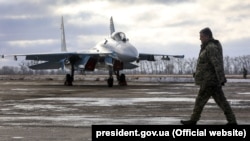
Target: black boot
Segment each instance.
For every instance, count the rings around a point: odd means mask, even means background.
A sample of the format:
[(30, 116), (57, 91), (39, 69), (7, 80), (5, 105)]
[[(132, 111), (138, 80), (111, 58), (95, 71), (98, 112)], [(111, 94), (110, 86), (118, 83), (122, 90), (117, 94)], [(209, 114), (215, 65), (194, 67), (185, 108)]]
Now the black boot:
[(237, 122), (229, 122), (225, 125), (238, 125)]
[(196, 125), (197, 121), (187, 120), (186, 121), (182, 120), (180, 122), (184, 125)]

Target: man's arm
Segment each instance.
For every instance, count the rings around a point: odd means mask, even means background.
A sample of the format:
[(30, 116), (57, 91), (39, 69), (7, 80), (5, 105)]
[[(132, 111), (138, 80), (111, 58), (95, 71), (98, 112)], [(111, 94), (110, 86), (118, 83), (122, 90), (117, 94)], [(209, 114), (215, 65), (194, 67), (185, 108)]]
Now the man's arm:
[(207, 46), (207, 50), (210, 61), (214, 67), (218, 81), (220, 82), (218, 83), (224, 85), (224, 83), (226, 83), (225, 75), (224, 72), (223, 59), (222, 50), (221, 46), (213, 43), (212, 43)]

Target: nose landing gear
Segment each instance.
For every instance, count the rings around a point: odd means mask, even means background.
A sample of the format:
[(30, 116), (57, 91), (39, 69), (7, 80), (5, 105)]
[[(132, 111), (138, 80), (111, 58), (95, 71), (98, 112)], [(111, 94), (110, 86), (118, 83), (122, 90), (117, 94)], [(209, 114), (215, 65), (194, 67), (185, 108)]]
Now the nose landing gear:
[[(118, 81), (118, 84), (121, 86), (127, 86), (126, 78), (125, 74), (122, 73), (120, 76), (119, 71), (114, 71)], [(109, 87), (112, 87), (113, 85), (114, 80), (112, 75), (113, 73), (113, 72), (110, 68), (109, 73), (109, 78), (107, 79), (107, 83)]]

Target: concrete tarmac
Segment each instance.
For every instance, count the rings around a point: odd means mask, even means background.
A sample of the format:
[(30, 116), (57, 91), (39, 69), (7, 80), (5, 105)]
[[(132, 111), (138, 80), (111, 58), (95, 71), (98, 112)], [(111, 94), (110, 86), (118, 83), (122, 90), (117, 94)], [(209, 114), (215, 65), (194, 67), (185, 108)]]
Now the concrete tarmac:
[[(33, 141), (86, 141), (91, 140), (91, 125), (108, 124), (137, 125), (135, 124), (146, 125), (179, 125), (181, 119), (189, 119), (199, 87), (195, 86), (193, 82), (183, 81), (183, 79), (174, 79), (177, 83), (170, 81), (166, 81), (162, 82), (163, 78), (157, 79), (162, 81), (153, 81), (145, 78), (141, 79), (139, 77), (133, 78), (128, 76), (128, 86), (119, 86), (115, 84), (112, 88), (107, 87), (107, 83), (101, 78), (90, 78), (79, 81), (83, 79), (76, 79), (73, 86), (63, 86), (63, 80), (51, 78), (49, 79), (32, 79), (22, 78), (8, 79), (4, 77), (0, 80), (0, 141), (10, 141), (14, 140)], [(231, 79), (223, 88), (225, 94), (235, 113), (238, 123), (244, 125), (250, 123), (250, 84), (248, 80), (238, 79)], [(221, 125), (226, 124), (227, 122), (223, 113), (211, 98), (206, 105), (201, 118), (198, 124)]]

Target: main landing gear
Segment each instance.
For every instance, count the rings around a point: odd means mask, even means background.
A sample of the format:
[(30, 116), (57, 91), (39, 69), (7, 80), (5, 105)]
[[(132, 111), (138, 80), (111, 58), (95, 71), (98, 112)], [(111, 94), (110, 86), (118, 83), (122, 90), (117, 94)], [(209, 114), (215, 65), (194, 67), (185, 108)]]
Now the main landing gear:
[(68, 86), (72, 86), (73, 85), (74, 77), (74, 72), (75, 70), (74, 65), (76, 61), (75, 62), (76, 58), (72, 57), (71, 59), (70, 57), (71, 67), (71, 74), (66, 74), (66, 76), (65, 80), (64, 85)]
[(64, 84), (66, 86), (72, 86), (73, 84), (72, 85), (73, 79), (73, 78), (70, 74), (66, 74), (66, 76)]
[[(120, 74), (122, 75), (117, 75), (118, 84), (121, 86), (127, 86), (126, 78), (125, 74)], [(64, 84), (66, 86), (73, 86), (73, 78), (70, 74), (66, 74), (66, 76)], [(113, 86), (114, 81), (113, 76), (110, 76), (107, 81), (108, 86), (111, 87)]]
[[(114, 72), (117, 78), (118, 82), (119, 85), (122, 86), (127, 86), (126, 78), (125, 74), (121, 74), (120, 76), (119, 71), (120, 70), (113, 70), (113, 67), (110, 67), (109, 70), (109, 78), (107, 79), (107, 83), (109, 87), (112, 87), (114, 82), (113, 76), (113, 72)], [(68, 86), (72, 86), (73, 85), (74, 77), (74, 72), (75, 70), (74, 65), (76, 61), (75, 62), (76, 58), (75, 57), (71, 57), (70, 59), (71, 67), (71, 74), (67, 74), (65, 80), (64, 85)]]
[(114, 81), (112, 76), (108, 78), (107, 81), (108, 86), (111, 87), (113, 86), (113, 81)]

